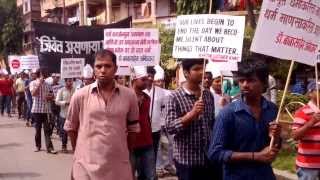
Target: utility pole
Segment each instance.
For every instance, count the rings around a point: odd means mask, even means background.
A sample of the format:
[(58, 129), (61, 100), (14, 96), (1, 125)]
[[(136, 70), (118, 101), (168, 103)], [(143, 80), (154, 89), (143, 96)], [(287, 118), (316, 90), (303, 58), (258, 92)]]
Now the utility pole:
[(65, 0), (63, 0), (63, 24), (66, 24), (65, 20), (66, 21), (65, 17), (66, 19), (65, 14)]
[(88, 13), (88, 4), (87, 0), (83, 0), (84, 6), (84, 25), (88, 25), (87, 19)]
[(109, 24), (111, 23), (112, 7), (112, 0), (106, 0), (106, 23)]

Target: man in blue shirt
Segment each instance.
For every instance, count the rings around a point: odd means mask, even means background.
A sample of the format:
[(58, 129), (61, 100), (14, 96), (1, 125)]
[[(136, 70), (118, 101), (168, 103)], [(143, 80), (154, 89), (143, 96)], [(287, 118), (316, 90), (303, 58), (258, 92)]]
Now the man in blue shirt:
[[(239, 71), (234, 74), (238, 80), (241, 91), (241, 98), (230, 104), (220, 111), (219, 115), (217, 116), (213, 131), (213, 135), (208, 154), (210, 159), (217, 163), (223, 163), (223, 180), (259, 180), (263, 179), (272, 180), (276, 179), (272, 171), (271, 162), (275, 159), (280, 147), (281, 142), (280, 135), (281, 127), (276, 123), (272, 122), (277, 116), (277, 106), (264, 98), (261, 94), (266, 90), (268, 83), (268, 70), (265, 64), (255, 59), (248, 59), (247, 61), (239, 64)], [(275, 136), (275, 142), (270, 150), (269, 146), (271, 136)]]

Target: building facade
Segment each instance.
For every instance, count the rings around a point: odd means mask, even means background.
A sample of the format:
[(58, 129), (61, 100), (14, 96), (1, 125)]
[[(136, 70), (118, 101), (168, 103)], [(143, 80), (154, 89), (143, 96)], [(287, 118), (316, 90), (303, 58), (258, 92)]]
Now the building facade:
[(34, 37), (34, 30), (32, 25), (32, 21), (40, 21), (41, 19), (41, 15), (40, 0), (17, 0), (17, 5), (23, 15), (23, 20), (25, 25), (24, 32), (23, 41), (22, 41), (24, 53), (27, 54), (33, 54), (34, 50), (33, 51)]
[(17, 5), (23, 13), (23, 19), (26, 26), (24, 32), (23, 46), (25, 54), (33, 54), (34, 50), (33, 43), (34, 45), (34, 33), (31, 21), (35, 20), (47, 22), (66, 24), (76, 26), (89, 25), (99, 25), (112, 23), (126, 18), (132, 15), (133, 21), (133, 27), (143, 27), (158, 24), (162, 24), (169, 28), (175, 28), (176, 6), (176, 0), (17, 0)]

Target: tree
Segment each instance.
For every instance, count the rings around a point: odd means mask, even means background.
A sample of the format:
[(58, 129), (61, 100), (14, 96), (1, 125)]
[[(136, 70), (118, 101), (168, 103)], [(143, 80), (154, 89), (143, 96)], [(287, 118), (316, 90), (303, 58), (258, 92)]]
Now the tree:
[(0, 0), (0, 53), (5, 59), (7, 62), (7, 56), (11, 54), (20, 54), (22, 50), (22, 46), (23, 32), (24, 26), (21, 13), (19, 10), (16, 5), (16, 1), (8, 0)]
[(209, 9), (209, 1), (207, 0), (177, 0), (177, 15), (188, 14), (204, 14), (208, 13)]

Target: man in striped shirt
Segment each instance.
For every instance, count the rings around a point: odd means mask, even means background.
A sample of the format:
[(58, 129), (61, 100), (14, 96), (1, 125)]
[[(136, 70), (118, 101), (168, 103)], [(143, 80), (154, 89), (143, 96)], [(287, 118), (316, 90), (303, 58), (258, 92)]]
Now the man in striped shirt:
[(41, 134), (42, 124), (44, 130), (45, 140), (47, 151), (47, 153), (53, 154), (57, 154), (58, 153), (54, 150), (50, 135), (50, 127), (48, 121), (48, 115), (50, 112), (49, 106), (49, 102), (53, 100), (54, 96), (51, 87), (48, 83), (45, 82), (45, 78), (47, 77), (47, 73), (45, 69), (40, 69), (36, 71), (37, 79), (31, 82), (30, 85), (30, 89), (32, 97), (33, 102), (31, 110), (32, 115), (35, 121), (35, 127), (36, 131), (35, 138), (36, 148), (35, 152), (39, 152), (41, 149)]
[(316, 83), (314, 82), (308, 85), (309, 93), (310, 100), (308, 104), (299, 109), (295, 114), (294, 121), (292, 128), (292, 135), (295, 140), (299, 141), (298, 147), (298, 151), (296, 159), (296, 164), (298, 168), (297, 171), (298, 178), (301, 180), (315, 180), (320, 178), (320, 113), (319, 109), (316, 104), (317, 104), (317, 98)]

